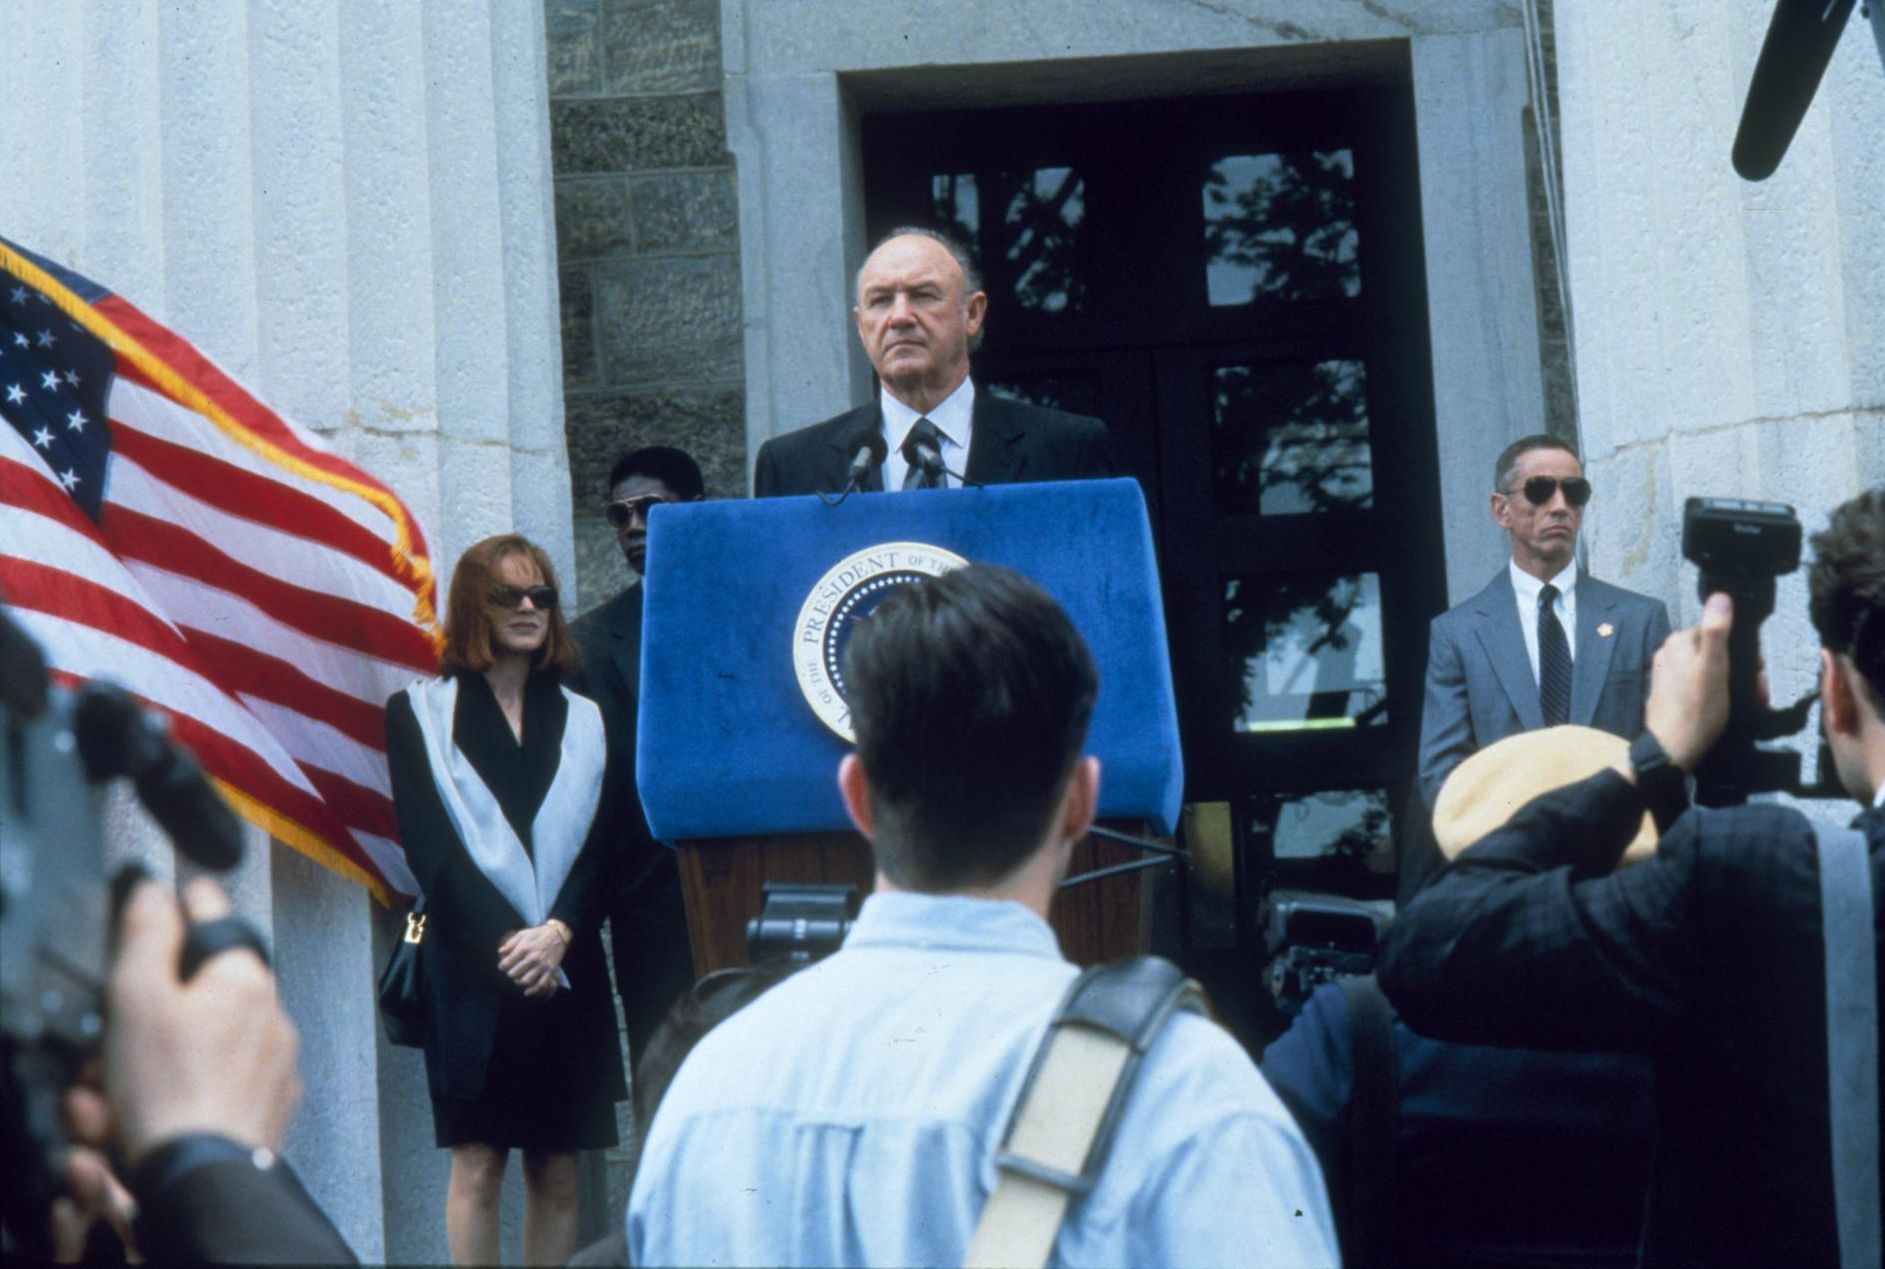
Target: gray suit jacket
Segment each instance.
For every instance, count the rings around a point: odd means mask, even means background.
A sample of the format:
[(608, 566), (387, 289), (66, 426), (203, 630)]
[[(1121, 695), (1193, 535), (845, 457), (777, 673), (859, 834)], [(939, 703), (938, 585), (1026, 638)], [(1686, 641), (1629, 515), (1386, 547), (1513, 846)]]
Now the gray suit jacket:
[[(1508, 568), (1503, 568), (1479, 594), (1432, 620), (1419, 753), (1419, 777), (1422, 791), (1430, 806), (1447, 774), (1470, 754), (1509, 735), (1545, 725)], [(1577, 582), (1577, 622), (1570, 721), (1632, 739), (1642, 730), (1651, 661), (1672, 627), (1664, 603), (1605, 583), (1583, 572)]]

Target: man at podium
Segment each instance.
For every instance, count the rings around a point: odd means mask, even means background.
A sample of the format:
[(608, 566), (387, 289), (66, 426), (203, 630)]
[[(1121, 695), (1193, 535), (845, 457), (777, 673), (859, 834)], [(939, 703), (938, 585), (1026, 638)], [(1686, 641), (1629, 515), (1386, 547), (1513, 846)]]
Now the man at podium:
[[(998, 1179), (995, 1151), (1043, 1033), (1078, 970), (1062, 956), (1046, 917), (1056, 885), (1095, 814), (1100, 765), (1084, 751), (1098, 683), (1090, 651), (1062, 609), (1035, 584), (1006, 569), (974, 564), (899, 588), (856, 627), (843, 658), (857, 745), (836, 771), (846, 809), (872, 848), (877, 881), (842, 949), (772, 989), (706, 1035), (675, 1077), (647, 1135), (626, 1223), (632, 1264), (960, 1265)], [(1091, 1189), (1048, 1227), (1056, 1264), (1333, 1264), (1337, 1258), (1321, 1174), (1298, 1128), (1237, 1042), (1201, 1013), (1176, 1011), (1151, 1040)]]
[(861, 470), (861, 489), (877, 490), (1006, 483), (1104, 477), (1116, 474), (1103, 423), (1095, 419), (1008, 400), (977, 390), (969, 376), (971, 351), (979, 344), (988, 304), (975, 264), (963, 248), (938, 232), (919, 228), (894, 229), (871, 253), (858, 275), (853, 316), (858, 336), (880, 382), (876, 401), (763, 443), (754, 474), (756, 497), (839, 492)]

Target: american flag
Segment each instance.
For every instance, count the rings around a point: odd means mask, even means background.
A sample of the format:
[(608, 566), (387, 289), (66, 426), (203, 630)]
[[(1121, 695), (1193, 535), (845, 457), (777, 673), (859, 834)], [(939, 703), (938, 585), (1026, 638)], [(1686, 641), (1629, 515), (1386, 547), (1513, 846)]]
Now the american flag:
[(0, 566), (0, 599), (42, 647), (56, 674), (115, 681), (167, 716), (174, 735), (193, 750), (238, 814), (381, 898), (417, 891), (397, 841), (384, 749), (384, 702), (392, 692), (437, 667), (436, 589), (423, 535), (410, 513), (387, 488), (257, 401), (181, 338), (107, 290), (0, 238)]

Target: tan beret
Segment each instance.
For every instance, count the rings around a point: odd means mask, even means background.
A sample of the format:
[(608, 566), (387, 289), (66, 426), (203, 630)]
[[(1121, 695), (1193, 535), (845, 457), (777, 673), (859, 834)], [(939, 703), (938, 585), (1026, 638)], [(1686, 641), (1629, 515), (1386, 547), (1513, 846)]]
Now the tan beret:
[[(1509, 736), (1468, 757), (1445, 779), (1434, 808), (1433, 831), (1440, 849), (1449, 859), (1507, 822), (1516, 811), (1540, 795), (1584, 779), (1627, 758), (1630, 743), (1620, 737), (1590, 727), (1563, 725)], [(1648, 812), (1620, 862), (1626, 864), (1637, 863), (1654, 855), (1658, 833)]]

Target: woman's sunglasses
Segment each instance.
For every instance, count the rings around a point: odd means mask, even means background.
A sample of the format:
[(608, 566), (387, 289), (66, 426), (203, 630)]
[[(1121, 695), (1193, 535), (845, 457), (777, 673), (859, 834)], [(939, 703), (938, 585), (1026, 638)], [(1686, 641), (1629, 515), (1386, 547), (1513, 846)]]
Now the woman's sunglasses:
[(547, 585), (524, 587), (502, 584), (491, 586), (489, 597), (492, 603), (500, 608), (513, 610), (520, 608), (526, 597), (538, 611), (547, 611), (555, 609), (558, 603), (558, 593), (555, 587)]
[(668, 501), (657, 494), (649, 494), (637, 498), (613, 501), (606, 508), (607, 519), (612, 526), (618, 529), (625, 528), (635, 516), (639, 515), (643, 523), (647, 523), (648, 516), (653, 506)]
[(1525, 481), (1521, 489), (1528, 502), (1535, 506), (1547, 505), (1561, 486), (1568, 505), (1573, 508), (1582, 508), (1589, 502), (1593, 488), (1587, 479), (1580, 477), (1566, 478), (1562, 480), (1547, 476), (1536, 476)]

